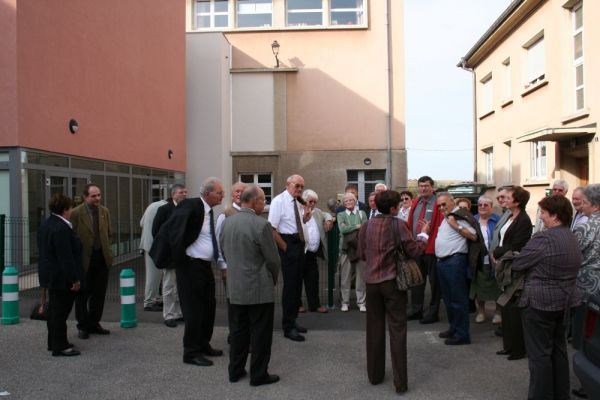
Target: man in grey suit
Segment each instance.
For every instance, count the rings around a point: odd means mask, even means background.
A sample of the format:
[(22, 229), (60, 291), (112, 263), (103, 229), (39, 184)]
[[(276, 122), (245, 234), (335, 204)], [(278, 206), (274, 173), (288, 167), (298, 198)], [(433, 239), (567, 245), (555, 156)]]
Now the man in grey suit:
[(150, 249), (154, 240), (152, 232), (152, 227), (158, 208), (167, 203), (167, 200), (160, 200), (150, 204), (146, 209), (140, 221), (141, 233), (140, 249), (144, 252), (145, 269), (146, 275), (145, 284), (144, 311), (161, 311), (160, 300), (160, 295), (159, 288), (162, 276), (162, 272), (157, 268), (149, 254)]
[(228, 266), (227, 279), (227, 286), (229, 297), (229, 320), (231, 341), (229, 371), (229, 382), (236, 382), (247, 374), (245, 368), (250, 344), (252, 348), (250, 368), (250, 385), (256, 386), (278, 382), (280, 377), (268, 374), (268, 364), (270, 360), (273, 328), (274, 308), (274, 289), (281, 266), (278, 252), (272, 233), (272, 227), (266, 219), (259, 217), (265, 206), (265, 196), (263, 190), (255, 185), (248, 185), (241, 195), (241, 209), (239, 213), (225, 219), (220, 238), (221, 250)]

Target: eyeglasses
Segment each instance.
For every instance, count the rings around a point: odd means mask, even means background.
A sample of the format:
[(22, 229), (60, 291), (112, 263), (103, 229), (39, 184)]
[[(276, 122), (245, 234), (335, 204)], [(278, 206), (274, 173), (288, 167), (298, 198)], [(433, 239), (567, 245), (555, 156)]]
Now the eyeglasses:
[(502, 195), (501, 196), (497, 196), (496, 199), (499, 200), (504, 199), (507, 197)]
[(411, 198), (409, 197), (402, 197), (401, 199), (402, 201), (411, 200)]
[(302, 184), (294, 184), (294, 187), (297, 189), (304, 189), (304, 185)]
[(491, 205), (487, 203), (478, 203), (478, 206), (481, 207), (488, 207)]
[(445, 203), (441, 203), (436, 206), (439, 208), (445, 208), (447, 207), (447, 203), (443, 202)]

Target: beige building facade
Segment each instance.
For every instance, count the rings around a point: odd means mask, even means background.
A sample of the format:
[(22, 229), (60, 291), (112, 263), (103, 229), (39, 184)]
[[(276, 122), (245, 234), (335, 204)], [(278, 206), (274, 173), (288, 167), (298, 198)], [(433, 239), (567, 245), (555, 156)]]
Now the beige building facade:
[(596, 71), (600, 70), (600, 26), (595, 22), (600, 15), (600, 3), (596, 1), (536, 0), (515, 0), (463, 58), (458, 66), (473, 72), (476, 180), (498, 186), (511, 183), (523, 186), (533, 194), (527, 208), (530, 215), (534, 215), (539, 201), (555, 179), (565, 179), (572, 188), (600, 181), (600, 146), (597, 132), (600, 104), (600, 79)]
[[(304, 175), (307, 187), (315, 190), (323, 200), (342, 192), (347, 183), (358, 183), (361, 197), (367, 196), (377, 182), (386, 182), (393, 187), (406, 187), (406, 169), (404, 92), (403, 1), (345, 0), (190, 0), (187, 4), (187, 91), (188, 187), (194, 188), (194, 183), (204, 176), (217, 175), (233, 182), (239, 180), (258, 183), (266, 189), (268, 200), (283, 190), (286, 177), (294, 173)], [(275, 41), (280, 45), (276, 61), (272, 46)], [(208, 57), (208, 62), (195, 62), (192, 68), (189, 62)], [(208, 103), (213, 110), (209, 112), (202, 106)], [(206, 70), (219, 70), (217, 77)], [(214, 145), (204, 147), (205, 138)]]

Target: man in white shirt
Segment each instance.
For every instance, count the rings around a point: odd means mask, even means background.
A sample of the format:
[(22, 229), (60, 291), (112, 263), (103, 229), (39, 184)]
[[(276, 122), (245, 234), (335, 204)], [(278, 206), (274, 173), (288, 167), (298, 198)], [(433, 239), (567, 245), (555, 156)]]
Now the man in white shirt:
[(292, 175), (286, 179), (286, 189), (272, 200), (270, 207), (268, 220), (273, 228), (273, 234), (278, 247), (281, 260), (283, 281), (282, 300), (282, 324), (285, 338), (295, 341), (304, 341), (305, 337), (300, 333), (306, 333), (306, 329), (296, 324), (301, 298), (305, 245), (304, 225), (310, 217), (310, 210), (304, 208), (298, 200), (304, 189), (304, 179), (299, 175)]
[(451, 213), (458, 210), (452, 195), (446, 192), (437, 194), (436, 204), (440, 212), (444, 213), (444, 218), (438, 230), (435, 245), (435, 254), (438, 260), (437, 265), (438, 276), (442, 297), (446, 306), (449, 323), (449, 330), (439, 333), (440, 337), (445, 339), (445, 345), (455, 345), (470, 344), (469, 321), (469, 295), (467, 283), (468, 257), (468, 240), (477, 241), (477, 233), (466, 221), (455, 218)]

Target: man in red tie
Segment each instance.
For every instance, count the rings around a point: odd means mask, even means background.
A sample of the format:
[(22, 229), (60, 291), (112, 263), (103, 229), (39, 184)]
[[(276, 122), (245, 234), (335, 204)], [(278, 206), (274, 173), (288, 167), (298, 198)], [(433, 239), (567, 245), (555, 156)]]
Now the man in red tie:
[[(412, 231), (414, 238), (421, 232), (422, 226), (427, 221), (430, 225), (430, 229), (428, 243), (425, 252), (418, 259), (418, 263), (422, 274), (425, 280), (424, 285), (411, 289), (411, 307), (408, 314), (408, 320), (419, 320), (423, 324), (429, 324), (439, 321), (439, 309), (441, 294), (437, 278), (436, 270), (435, 241), (438, 229), (445, 216), (439, 211), (436, 205), (436, 196), (434, 192), (434, 182), (432, 178), (428, 176), (422, 176), (418, 181), (419, 196), (413, 200), (409, 217), (408, 222), (409, 227)], [(424, 313), (424, 305), (425, 289), (427, 277), (429, 277), (429, 281), (431, 292), (431, 298), (429, 307)]]

